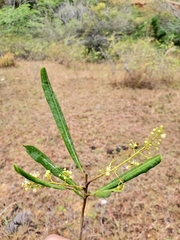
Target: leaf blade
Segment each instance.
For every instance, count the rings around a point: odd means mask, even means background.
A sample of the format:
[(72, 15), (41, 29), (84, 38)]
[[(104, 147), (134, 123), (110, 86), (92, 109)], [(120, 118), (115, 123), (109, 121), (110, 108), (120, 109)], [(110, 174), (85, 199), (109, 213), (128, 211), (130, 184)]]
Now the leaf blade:
[(42, 68), (41, 71), (41, 79), (42, 87), (44, 91), (45, 96), (51, 111), (53, 115), (54, 119), (62, 137), (68, 151), (73, 160), (78, 168), (83, 172), (83, 170), (80, 162), (75, 149), (74, 145), (67, 126), (65, 119), (58, 101), (51, 86), (47, 73), (45, 68)]
[(162, 158), (160, 155), (158, 155), (154, 157), (149, 159), (143, 163), (139, 165), (124, 173), (110, 182), (101, 187), (94, 192), (93, 195), (95, 195), (98, 197), (100, 191), (100, 195), (101, 193), (102, 192), (110, 191), (112, 190), (119, 186), (119, 182), (121, 178), (122, 182), (123, 183), (124, 183), (136, 177), (141, 174), (145, 173), (160, 163)]
[(111, 191), (109, 190), (103, 190), (101, 191), (97, 191), (95, 195), (100, 198), (106, 198), (110, 197), (111, 193)]
[(56, 166), (54, 164), (45, 154), (35, 147), (30, 145), (24, 145), (25, 148), (27, 153), (29, 154), (32, 159), (39, 163), (45, 168), (50, 171), (53, 175), (59, 178), (59, 175), (62, 173), (63, 169), (59, 167), (59, 170), (57, 170)]
[[(42, 165), (45, 169), (49, 170), (52, 174), (58, 178), (59, 178), (64, 181), (63, 177), (61, 177), (61, 173), (63, 172), (63, 169), (59, 167), (54, 165), (54, 164), (45, 154), (35, 147), (30, 145), (24, 145), (25, 148), (27, 153), (29, 154), (32, 159)], [(67, 179), (66, 181), (69, 185), (78, 186), (76, 182), (75, 182), (71, 179)], [(73, 191), (78, 195), (82, 197), (81, 192), (74, 188), (74, 190)]]
[(14, 165), (14, 168), (17, 173), (29, 180), (37, 184), (47, 187), (61, 190), (65, 190), (67, 188), (64, 186), (60, 186), (53, 184), (52, 184), (48, 182), (42, 181), (41, 179), (37, 178), (26, 172), (22, 169), (16, 165)]

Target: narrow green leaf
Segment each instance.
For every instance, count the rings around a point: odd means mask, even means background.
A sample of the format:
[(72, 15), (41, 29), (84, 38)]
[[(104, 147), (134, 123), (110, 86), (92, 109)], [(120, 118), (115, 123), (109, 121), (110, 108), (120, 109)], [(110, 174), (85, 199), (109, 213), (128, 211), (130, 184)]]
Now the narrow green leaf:
[[(64, 181), (64, 180), (61, 176), (63, 169), (57, 166), (55, 166), (53, 162), (43, 153), (40, 150), (33, 146), (27, 145), (25, 145), (26, 152), (30, 155), (32, 159), (41, 164), (44, 168), (48, 170), (55, 176), (59, 178)], [(66, 182), (67, 183), (70, 185), (77, 186), (77, 184), (71, 179), (67, 179)], [(74, 192), (78, 195), (82, 197), (82, 196), (79, 191), (75, 189)]]
[(45, 68), (42, 68), (41, 71), (41, 77), (42, 87), (44, 91), (45, 96), (50, 108), (53, 115), (55, 121), (62, 137), (68, 151), (70, 155), (74, 161), (77, 167), (83, 172), (83, 170), (72, 141), (67, 125), (60, 106), (58, 101), (51, 86), (47, 73)]
[(59, 167), (58, 171), (57, 169), (52, 161), (43, 153), (38, 149), (36, 147), (28, 145), (24, 145), (25, 148), (27, 153), (31, 156), (32, 159), (39, 163), (45, 168), (50, 171), (53, 175), (59, 178), (59, 175), (62, 173), (63, 169)]
[(139, 165), (124, 173), (110, 182), (105, 185), (94, 192), (93, 195), (95, 194), (97, 197), (99, 194), (99, 192), (103, 192), (111, 190), (114, 191), (115, 188), (120, 184), (120, 180), (124, 183), (136, 177), (141, 174), (145, 173), (150, 170), (150, 169), (154, 167), (161, 162), (161, 157), (162, 156), (158, 155), (154, 157), (150, 159), (149, 159), (143, 163)]
[(108, 198), (111, 194), (111, 190), (105, 190), (103, 191), (97, 191), (95, 195), (100, 198)]
[(66, 188), (65, 186), (61, 186), (53, 184), (52, 184), (48, 182), (43, 181), (38, 178), (37, 178), (26, 172), (22, 169), (16, 165), (14, 165), (14, 168), (17, 173), (29, 180), (37, 184), (47, 187), (61, 190), (65, 190)]

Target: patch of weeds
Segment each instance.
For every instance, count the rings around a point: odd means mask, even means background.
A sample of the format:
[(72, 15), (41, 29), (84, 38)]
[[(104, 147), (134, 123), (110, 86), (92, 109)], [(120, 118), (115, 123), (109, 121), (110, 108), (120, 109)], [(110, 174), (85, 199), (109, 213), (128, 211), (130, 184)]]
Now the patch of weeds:
[(132, 40), (128, 40), (124, 42), (119, 42), (116, 44), (113, 43), (110, 49), (110, 55), (120, 59), (120, 63), (123, 64), (125, 73), (121, 79), (117, 79), (116, 82), (113, 82), (113, 85), (133, 88), (137, 88), (144, 89), (142, 88), (152, 89), (157, 88), (163, 85), (174, 87), (177, 87), (179, 84), (179, 75), (180, 71), (179, 64), (180, 66), (180, 61), (178, 56), (180, 56), (180, 52), (174, 47), (175, 53), (169, 54), (161, 49), (157, 49), (153, 44), (149, 38), (149, 41), (145, 40), (139, 40), (136, 42)]
[[(70, 45), (64, 42), (60, 41), (58, 42), (54, 42), (50, 43), (48, 47), (45, 51), (44, 54), (45, 54), (47, 59), (51, 59), (53, 61), (58, 61), (60, 65), (61, 64), (68, 66), (71, 61), (78, 59), (76, 60), (81, 60), (82, 56), (83, 47), (77, 44), (73, 44), (72, 46), (68, 46)], [(68, 40), (71, 41), (72, 39), (72, 38)]]
[(46, 47), (47, 49), (49, 44), (48, 42), (41, 39), (36, 39), (24, 37), (18, 37), (15, 35), (11, 35), (2, 37), (1, 38), (0, 52), (3, 54), (7, 52), (12, 52), (16, 58), (17, 57), (24, 59), (42, 60), (46, 58), (45, 51)]
[(0, 58), (0, 68), (3, 68), (16, 66), (15, 57), (14, 59), (14, 54), (9, 52), (8, 51), (5, 55)]
[[(83, 57), (84, 47), (76, 42), (74, 42), (74, 38), (72, 37), (67, 39), (63, 41), (48, 41), (41, 39), (37, 39), (22, 37), (18, 37), (14, 35), (9, 35), (11, 36), (6, 37), (8, 36), (1, 37), (0, 52), (3, 56), (6, 52), (10, 52), (14, 54), (14, 56), (20, 58), (28, 60), (40, 60), (49, 59), (53, 61), (58, 61), (58, 62), (63, 64), (68, 65), (69, 62), (76, 59), (81, 60)], [(70, 43), (73, 42), (73, 44)]]

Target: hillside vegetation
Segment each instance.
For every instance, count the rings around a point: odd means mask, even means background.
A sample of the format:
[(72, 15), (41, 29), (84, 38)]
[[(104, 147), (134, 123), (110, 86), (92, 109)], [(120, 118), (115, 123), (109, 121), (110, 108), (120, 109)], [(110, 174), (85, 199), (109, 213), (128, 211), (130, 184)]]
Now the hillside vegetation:
[[(139, 2), (134, 4), (130, 1), (107, 0), (101, 1), (93, 0), (69, 1), (57, 0), (51, 1), (47, 0), (33, 1), (0, 1), (0, 41), (1, 39), (0, 51), (1, 57), (8, 53), (13, 54), (15, 58), (21, 58), (29, 60), (42, 60), (47, 59), (66, 64), (74, 60), (82, 61), (99, 62), (105, 61), (112, 65), (118, 62), (126, 73), (126, 79), (129, 79), (123, 84), (126, 86), (143, 88), (144, 86), (152, 89), (155, 85), (154, 81), (160, 82), (164, 81), (167, 84), (177, 87), (179, 84), (176, 74), (179, 70), (180, 60), (180, 12), (178, 3), (173, 5), (170, 1), (151, 1), (146, 4)], [(7, 56), (4, 61), (2, 58), (0, 62), (0, 67), (10, 66)], [(151, 78), (151, 83), (147, 78)], [(8, 2), (14, 3), (8, 5)], [(112, 84), (119, 85), (116, 82)]]

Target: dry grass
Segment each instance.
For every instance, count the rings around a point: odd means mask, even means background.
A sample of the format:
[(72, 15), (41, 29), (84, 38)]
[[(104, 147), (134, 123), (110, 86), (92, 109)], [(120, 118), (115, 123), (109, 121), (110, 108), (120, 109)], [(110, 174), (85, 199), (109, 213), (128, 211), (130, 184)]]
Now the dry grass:
[(12, 67), (16, 66), (15, 57), (14, 59), (14, 54), (13, 54), (9, 52), (7, 53), (3, 56), (0, 58), (0, 68), (3, 68)]
[[(0, 160), (0, 240), (43, 240), (49, 233), (58, 233), (72, 240), (78, 239), (81, 202), (75, 194), (67, 191), (58, 191), (51, 189), (41, 189), (36, 193), (22, 189), (21, 184), (23, 180), (13, 169), (12, 165), (17, 164), (26, 171), (38, 170), (43, 174), (42, 168), (31, 159), (24, 150), (22, 145), (34, 145), (46, 154), (56, 165), (72, 168), (74, 180), (81, 184), (82, 180), (73, 165), (60, 137), (44, 97), (40, 84), (39, 70), (42, 66), (46, 67), (53, 87), (63, 110), (66, 119), (79, 157), (88, 174), (92, 177), (98, 173), (100, 168), (106, 166), (113, 157), (107, 153), (107, 149), (111, 148), (115, 149), (118, 145), (128, 145), (130, 138), (140, 143), (144, 141), (144, 137), (155, 127), (163, 124), (168, 136), (163, 143), (160, 152), (163, 156), (162, 163), (156, 168), (126, 184), (123, 193), (115, 193), (107, 200), (107, 204), (102, 205), (100, 199), (90, 198), (88, 199), (84, 232), (84, 240), (131, 240), (163, 240), (167, 239), (178, 240), (179, 234), (179, 221), (180, 217), (179, 194), (180, 175), (179, 162), (180, 153), (179, 148), (180, 133), (179, 128), (180, 97), (179, 91), (168, 87), (157, 90), (123, 88), (117, 89), (112, 88), (108, 75), (109, 71), (105, 64), (78, 64), (70, 67), (50, 62), (35, 62), (19, 61), (19, 68), (0, 69), (0, 76), (4, 76), (5, 80), (1, 82), (1, 89), (0, 100), (2, 104), (2, 113), (0, 133), (1, 142)], [(18, 211), (30, 211), (33, 215), (32, 222), (27, 226), (20, 226), (18, 232), (11, 235), (5, 232), (5, 227)], [(122, 154), (116, 154), (117, 161), (122, 158)], [(104, 184), (105, 178), (96, 184)], [(95, 150), (91, 150), (91, 146), (96, 146)]]
[(122, 86), (129, 87), (135, 89), (135, 88), (144, 89), (149, 89), (151, 90), (155, 88), (160, 88), (164, 86), (166, 86), (176, 88), (180, 87), (180, 83), (179, 79), (180, 69), (176, 62), (174, 60), (176, 59), (170, 58), (164, 58), (158, 65), (154, 65), (154, 63), (153, 62), (149, 64), (144, 62), (142, 65), (143, 59), (141, 59), (139, 64), (136, 68), (129, 71), (127, 69), (125, 76), (120, 85)]

